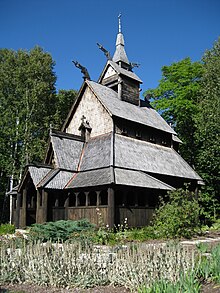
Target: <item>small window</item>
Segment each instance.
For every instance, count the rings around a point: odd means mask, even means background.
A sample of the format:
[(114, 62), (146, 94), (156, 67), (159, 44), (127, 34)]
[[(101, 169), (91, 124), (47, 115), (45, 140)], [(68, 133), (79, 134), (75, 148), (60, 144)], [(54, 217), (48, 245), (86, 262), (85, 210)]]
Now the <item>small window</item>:
[(107, 190), (103, 190), (102, 192), (101, 190), (99, 197), (100, 195), (100, 205), (108, 205), (108, 194)]
[(89, 204), (88, 202), (89, 206), (96, 206), (97, 202), (97, 195), (95, 191), (91, 191), (88, 195), (89, 199)]
[(86, 197), (85, 193), (81, 192), (80, 192), (78, 196), (79, 204), (79, 206), (85, 206), (86, 204)]
[(141, 131), (137, 130), (136, 131), (135, 135), (137, 138), (141, 138), (142, 136), (142, 135)]
[(154, 135), (150, 135), (149, 140), (150, 142), (155, 143), (156, 141), (155, 136)]
[(76, 203), (76, 196), (73, 192), (73, 194), (70, 194), (69, 197), (69, 207), (75, 207)]
[(121, 134), (126, 135), (128, 134), (128, 131), (126, 127), (123, 127), (121, 131)]

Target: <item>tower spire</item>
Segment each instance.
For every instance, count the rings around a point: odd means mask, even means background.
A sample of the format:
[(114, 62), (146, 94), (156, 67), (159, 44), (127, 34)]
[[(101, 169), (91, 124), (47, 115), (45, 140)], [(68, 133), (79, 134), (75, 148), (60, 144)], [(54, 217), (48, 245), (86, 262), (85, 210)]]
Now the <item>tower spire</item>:
[(124, 44), (124, 37), (122, 33), (121, 24), (121, 18), (122, 14), (120, 13), (118, 16), (118, 32), (116, 42), (116, 48), (112, 61), (113, 61), (119, 64), (119, 66), (123, 67), (124, 68), (129, 69), (130, 64), (127, 56), (125, 51)]

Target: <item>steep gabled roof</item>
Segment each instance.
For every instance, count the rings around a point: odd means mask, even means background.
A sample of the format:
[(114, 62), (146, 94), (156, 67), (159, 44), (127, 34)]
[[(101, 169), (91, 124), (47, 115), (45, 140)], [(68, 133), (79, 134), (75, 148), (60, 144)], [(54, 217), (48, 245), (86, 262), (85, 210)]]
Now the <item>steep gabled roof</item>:
[(108, 112), (110, 112), (112, 116), (120, 117), (121, 118), (155, 128), (172, 134), (177, 134), (166, 122), (154, 109), (146, 107), (140, 107), (124, 101), (118, 99), (118, 96), (116, 92), (110, 88), (107, 87), (92, 81), (87, 81), (87, 83), (97, 97), (103, 105), (107, 108)]
[(142, 83), (142, 80), (133, 72), (125, 69), (121, 67), (116, 63), (110, 60), (108, 60), (104, 69), (101, 74), (99, 78), (98, 83), (102, 83), (101, 82), (109, 66), (111, 66), (115, 71), (118, 75), (126, 76), (127, 77), (137, 81), (137, 82)]
[(25, 167), (25, 171), (21, 182), (19, 185), (18, 192), (20, 191), (27, 177), (30, 176), (36, 189), (39, 182), (50, 172), (52, 167), (51, 166), (47, 166), (42, 164), (37, 165), (37, 164), (33, 165), (28, 165)]

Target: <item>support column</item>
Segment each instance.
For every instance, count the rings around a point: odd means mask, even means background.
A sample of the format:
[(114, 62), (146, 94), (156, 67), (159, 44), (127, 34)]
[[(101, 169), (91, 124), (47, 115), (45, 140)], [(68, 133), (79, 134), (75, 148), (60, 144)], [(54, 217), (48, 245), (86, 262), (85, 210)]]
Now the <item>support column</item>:
[(68, 220), (69, 218), (68, 210), (69, 206), (70, 197), (70, 193), (68, 193), (64, 206), (65, 208), (65, 220)]
[(42, 220), (41, 218), (42, 223), (47, 222), (47, 211), (48, 197), (48, 193), (44, 190), (42, 190)]
[(85, 192), (86, 200), (86, 204), (84, 205), (89, 206), (90, 204), (89, 192)]
[(22, 228), (26, 227), (26, 223), (27, 209), (27, 192), (26, 187), (23, 191), (22, 207), (21, 211), (20, 220), (20, 227)]
[(113, 228), (115, 223), (115, 200), (114, 189), (112, 188), (108, 188), (108, 200), (107, 217), (107, 223), (109, 226), (109, 228)]
[(20, 217), (21, 201), (21, 195), (19, 192), (17, 195), (17, 200), (16, 215), (15, 224), (16, 228), (19, 228), (20, 226)]
[(41, 223), (40, 220), (40, 199), (41, 195), (39, 189), (37, 189), (37, 198), (36, 213), (36, 223)]
[(101, 191), (98, 191), (96, 192), (97, 196), (96, 206), (99, 206), (100, 204), (100, 195)]
[(75, 205), (77, 208), (79, 205), (79, 197), (78, 199), (79, 193), (75, 193), (76, 198)]

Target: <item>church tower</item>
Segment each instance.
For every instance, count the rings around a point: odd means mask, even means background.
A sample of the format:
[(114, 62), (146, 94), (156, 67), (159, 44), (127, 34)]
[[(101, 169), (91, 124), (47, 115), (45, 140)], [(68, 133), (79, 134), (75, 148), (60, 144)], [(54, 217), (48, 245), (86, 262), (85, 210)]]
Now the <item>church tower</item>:
[(123, 101), (131, 103), (138, 106), (140, 102), (139, 99), (140, 85), (142, 82), (136, 74), (132, 72), (132, 63), (128, 59), (125, 49), (124, 37), (122, 33), (121, 26), (121, 14), (118, 18), (119, 21), (117, 38), (116, 39), (116, 48), (112, 60), (108, 60), (106, 65), (100, 77), (99, 82), (102, 84), (111, 88), (118, 93), (118, 98)]

